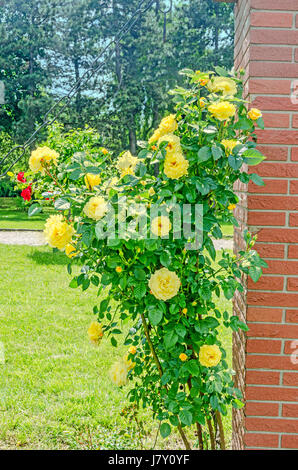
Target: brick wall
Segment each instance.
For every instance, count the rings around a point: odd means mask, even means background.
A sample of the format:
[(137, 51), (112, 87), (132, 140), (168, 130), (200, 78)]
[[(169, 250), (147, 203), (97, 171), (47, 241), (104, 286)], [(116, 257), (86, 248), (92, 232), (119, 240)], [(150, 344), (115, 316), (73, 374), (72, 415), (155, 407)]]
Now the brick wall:
[(269, 265), (260, 281), (256, 284), (244, 278), (245, 290), (243, 294), (237, 294), (234, 301), (234, 311), (248, 322), (250, 328), (246, 341), (243, 334), (236, 334), (233, 341), (234, 353), (234, 366), (237, 371), (237, 384), (245, 394), (246, 408), (233, 413), (233, 448), (238, 449), (275, 449), (298, 448), (298, 364), (291, 362), (291, 354), (298, 349), (298, 99), (291, 99), (291, 83), (296, 77), (298, 89), (298, 0), (238, 0), (235, 6), (235, 68), (245, 68), (245, 96), (250, 98), (253, 107), (262, 109), (266, 128), (258, 133), (259, 149), (267, 156), (267, 160), (258, 167), (253, 167), (252, 172), (258, 172), (264, 179), (267, 186), (261, 187), (250, 184), (248, 188), (238, 184), (239, 204), (235, 212), (240, 224), (235, 233), (235, 247), (238, 251), (242, 246), (242, 234), (245, 227), (259, 236), (256, 248)]

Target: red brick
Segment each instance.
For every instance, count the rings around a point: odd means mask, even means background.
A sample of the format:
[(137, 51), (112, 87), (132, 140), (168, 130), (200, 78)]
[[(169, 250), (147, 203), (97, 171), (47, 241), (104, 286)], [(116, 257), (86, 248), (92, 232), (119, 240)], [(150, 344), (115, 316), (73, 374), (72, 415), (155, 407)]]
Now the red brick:
[[(294, 417), (298, 418), (298, 404), (283, 404), (282, 409), (282, 416), (285, 417), (290, 417), (294, 418)], [(297, 426), (297, 434), (298, 432), (298, 424)]]
[(252, 323), (251, 323), (247, 323), (250, 329), (247, 333), (248, 336), (256, 338), (257, 337), (262, 338), (260, 337), (275, 338), (283, 338), (294, 339), (298, 338), (298, 326), (279, 324)]
[(250, 6), (255, 9), (268, 10), (294, 11), (298, 10), (298, 0), (251, 0)]
[[(262, 228), (258, 233), (258, 241), (268, 242), (289, 243), (298, 243), (298, 230), (292, 229), (269, 229)], [(283, 268), (283, 271), (273, 271), (270, 273), (277, 274), (296, 274), (290, 268), (296, 269), (293, 264), (289, 263), (289, 270)]]
[(297, 355), (298, 349), (298, 339), (295, 340), (285, 341), (284, 350), (284, 354), (292, 355), (294, 353), (295, 357)]
[(252, 12), (250, 18), (251, 26), (260, 27), (272, 27), (283, 28), (281, 27), (289, 28), (292, 26), (293, 20), (293, 16), (291, 13), (263, 12)]
[(271, 385), (279, 385), (280, 381), (280, 373), (278, 372), (266, 371), (259, 371), (247, 370), (246, 375), (246, 383), (249, 384)]
[(284, 245), (276, 244), (267, 244), (257, 243), (254, 247), (259, 254), (262, 258), (277, 258), (284, 259), (285, 247)]
[(290, 245), (288, 248), (288, 258), (293, 259), (298, 259), (298, 246), (296, 245)]
[[(285, 95), (289, 96), (291, 89), (291, 80), (262, 79), (258, 78), (251, 78), (249, 81), (249, 90), (251, 94), (267, 94), (274, 95), (272, 94)], [(262, 46), (251, 46), (251, 48), (259, 48)], [(267, 46), (266, 49), (267, 51)]]
[(283, 147), (275, 145), (269, 146), (271, 145), (266, 144), (264, 145), (258, 145), (258, 150), (260, 150), (266, 157), (266, 162), (275, 161), (286, 161), (288, 158), (288, 147)]
[(298, 278), (288, 278), (287, 283), (287, 290), (290, 291), (294, 291), (298, 292)]
[(292, 120), (292, 127), (297, 128), (298, 128), (298, 114), (294, 114)]
[(288, 128), (289, 126), (289, 115), (287, 114), (278, 113), (274, 114), (270, 113), (264, 113), (263, 115), (264, 123), (266, 128)]
[(286, 322), (289, 323), (298, 323), (298, 310), (287, 310), (286, 313)]
[[(274, 45), (272, 44), (283, 45), (298, 45), (298, 31), (294, 30), (284, 30), (262, 29), (256, 29), (250, 31), (250, 38), (251, 44), (267, 44)], [(288, 75), (283, 75), (286, 76)]]
[(246, 345), (248, 354), (249, 353), (279, 354), (281, 353), (281, 348), (282, 344), (280, 340), (270, 340), (248, 339)]
[[(250, 60), (260, 61), (264, 61), (264, 60), (268, 61), (291, 62), (292, 60), (292, 47), (282, 47), (260, 46), (254, 45), (250, 47), (249, 52)], [(250, 86), (250, 92), (253, 93), (251, 89), (251, 83)]]
[[(298, 373), (296, 372), (284, 372), (283, 377), (283, 385), (290, 386), (294, 386), (298, 387)], [(297, 395), (296, 398), (294, 401), (297, 401)], [(292, 400), (287, 400), (290, 401)]]
[(249, 195), (248, 199), (249, 205), (250, 210), (298, 210), (298, 196), (297, 198), (290, 196), (286, 196), (260, 195), (262, 196)]
[(294, 161), (298, 161), (298, 147), (293, 147), (291, 150), (291, 160)]
[(262, 276), (259, 281), (255, 283), (251, 278), (248, 278), (248, 288), (251, 290), (264, 290), (279, 291), (283, 291), (284, 279), (283, 277), (276, 277)]
[(248, 402), (245, 407), (245, 412), (247, 416), (278, 416), (279, 412), (279, 405), (276, 403), (264, 403), (252, 402)]
[[(290, 184), (290, 194), (298, 195), (298, 181), (291, 181)], [(298, 156), (298, 153), (297, 154)]]
[[(298, 370), (298, 364), (293, 364), (289, 356), (261, 355), (248, 355), (246, 361), (246, 367), (253, 369), (262, 369), (283, 370)], [(298, 391), (296, 391), (297, 397), (298, 399)]]
[(246, 400), (275, 401), (279, 402), (282, 401), (292, 401), (297, 402), (297, 389), (292, 388), (280, 387), (271, 387), (253, 386), (249, 385), (246, 389)]
[(266, 274), (277, 274), (292, 275), (296, 275), (298, 271), (298, 261), (293, 261), (271, 260), (267, 260), (268, 268), (264, 268), (265, 275)]
[(258, 96), (252, 101), (252, 105), (257, 108), (261, 109), (263, 111), (280, 111), (284, 112), (287, 111), (293, 111), (297, 112), (297, 104), (293, 103), (288, 95), (288, 97), (272, 96)]
[(249, 183), (248, 188), (248, 192), (252, 193), (271, 194), (285, 194), (287, 193), (288, 185), (288, 181), (284, 180), (275, 180), (265, 179), (264, 181), (265, 185), (264, 186), (260, 186), (256, 185), (251, 181)]
[(298, 294), (286, 293), (276, 293), (253, 291), (249, 291), (247, 295), (247, 301), (249, 305), (255, 305), (262, 306), (260, 305), (268, 306), (268, 305), (280, 307), (296, 307), (298, 304)]
[[(281, 447), (285, 449), (293, 449), (297, 450), (298, 448), (298, 435), (282, 435), (281, 442)], [(297, 434), (297, 429), (296, 432)]]
[[(279, 144), (298, 145), (298, 138), (297, 131), (291, 130), (270, 130), (265, 129), (265, 130), (257, 130), (258, 140), (259, 143), (274, 144)], [(288, 166), (287, 164), (283, 166)], [(297, 72), (298, 75), (298, 69)], [(298, 68), (298, 63), (297, 66)]]
[(247, 321), (252, 322), (274, 322), (274, 323), (282, 321), (282, 317), (283, 311), (282, 309), (258, 307), (248, 307), (247, 310)]
[(298, 422), (295, 420), (281, 419), (259, 418), (246, 418), (245, 423), (246, 421), (246, 426), (247, 430), (259, 431), (278, 432), (285, 432), (294, 433), (298, 431)]
[[(258, 164), (257, 171), (258, 174), (264, 177), (290, 178), (298, 178), (298, 164), (292, 163), (276, 163), (266, 162), (259, 165)], [(281, 133), (285, 131), (274, 131), (272, 130), (267, 133), (273, 133), (278, 139), (277, 133)], [(256, 168), (251, 166), (250, 171), (252, 173), (256, 172)], [(292, 131), (293, 134), (296, 134), (295, 139), (298, 139), (298, 131)], [(289, 138), (288, 138), (288, 142), (290, 145)], [(287, 134), (290, 131), (286, 131)]]
[(294, 63), (269, 62), (261, 61), (251, 61), (249, 67), (249, 71), (251, 76), (258, 77), (264, 77), (281, 78), (285, 77), (290, 78), (297, 78), (298, 70), (298, 64)]
[(293, 227), (298, 227), (298, 213), (291, 213), (289, 219), (290, 224), (289, 225)]
[(248, 447), (257, 446), (255, 447), (260, 447), (277, 448), (278, 446), (279, 441), (279, 437), (276, 433), (276, 435), (271, 434), (267, 434), (261, 433), (263, 434), (253, 433), (246, 433), (245, 436), (245, 445)]
[[(295, 48), (295, 52), (294, 56), (295, 62), (298, 62), (298, 48)], [(296, 18), (296, 23), (297, 21), (297, 16)]]
[(280, 212), (255, 212), (249, 211), (248, 216), (248, 224), (250, 225), (265, 226), (284, 226), (285, 224), (285, 214)]

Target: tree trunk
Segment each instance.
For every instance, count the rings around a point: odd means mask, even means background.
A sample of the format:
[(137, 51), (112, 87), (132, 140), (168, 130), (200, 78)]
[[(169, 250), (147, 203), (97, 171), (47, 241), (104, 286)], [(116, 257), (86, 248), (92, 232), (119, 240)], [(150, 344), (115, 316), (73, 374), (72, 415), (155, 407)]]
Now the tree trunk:
[(129, 140), (130, 152), (134, 155), (136, 154), (137, 148), (136, 132), (135, 127), (130, 127), (129, 132)]

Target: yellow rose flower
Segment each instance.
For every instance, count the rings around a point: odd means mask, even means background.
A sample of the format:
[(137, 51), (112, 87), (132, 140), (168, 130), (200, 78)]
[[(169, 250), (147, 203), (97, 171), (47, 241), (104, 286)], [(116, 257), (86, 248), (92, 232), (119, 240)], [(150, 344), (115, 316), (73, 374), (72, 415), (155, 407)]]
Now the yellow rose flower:
[(48, 165), (52, 163), (57, 166), (57, 161), (59, 157), (59, 154), (55, 151), (45, 146), (43, 147), (39, 147), (34, 151), (32, 152), (30, 157), (29, 160), (29, 166), (32, 172), (35, 173), (40, 172), (43, 174), (45, 173), (43, 165)]
[(135, 355), (137, 351), (137, 348), (135, 346), (131, 346), (128, 350), (129, 353), (133, 355)]
[(84, 209), (83, 210), (86, 216), (97, 221), (101, 219), (105, 214), (107, 212), (108, 206), (108, 205), (104, 198), (100, 196), (96, 196), (98, 197), (91, 197), (84, 207)]
[(127, 381), (127, 368), (124, 362), (122, 361), (120, 362), (116, 362), (111, 368), (109, 372), (110, 377), (112, 382), (117, 386), (122, 386), (126, 385)]
[(151, 232), (156, 235), (162, 237), (166, 236), (168, 235), (170, 231), (172, 226), (170, 220), (167, 216), (159, 216), (154, 218), (151, 224)]
[(207, 86), (210, 92), (222, 92), (223, 96), (234, 96), (237, 92), (237, 86), (235, 82), (235, 81), (230, 78), (226, 77), (214, 77), (213, 79), (209, 81)]
[(200, 348), (199, 355), (199, 360), (202, 365), (208, 367), (213, 367), (217, 365), (220, 362), (222, 354), (218, 346), (216, 345), (204, 345)]
[(132, 154), (128, 151), (121, 155), (118, 159), (116, 167), (120, 173), (121, 178), (127, 175), (134, 175), (134, 173), (136, 166), (139, 161), (140, 160), (136, 157), (132, 156)]
[(249, 112), (248, 113), (249, 118), (253, 120), (256, 120), (260, 118), (261, 116), (262, 118), (262, 113), (259, 109), (255, 108), (251, 108)]
[(47, 220), (45, 225), (44, 234), (46, 240), (48, 244), (52, 247), (57, 248), (60, 250), (64, 250), (65, 248), (70, 242), (75, 231), (74, 230), (73, 226), (69, 224), (64, 220), (62, 215), (51, 215)]
[(164, 168), (164, 172), (167, 177), (171, 179), (178, 179), (183, 176), (188, 174), (188, 170), (189, 164), (188, 160), (183, 157), (182, 153), (177, 153), (175, 154), (167, 155), (165, 159)]
[(123, 358), (124, 364), (125, 364), (128, 371), (132, 370), (135, 367), (136, 363), (129, 359), (128, 358), (128, 354), (126, 354)]
[(181, 144), (180, 143), (180, 139), (178, 136), (171, 134), (167, 134), (163, 136), (158, 140), (158, 145), (159, 145), (163, 142), (168, 142), (166, 148), (166, 156), (170, 156), (177, 153), (181, 153), (182, 154)]
[(87, 189), (93, 190), (95, 186), (98, 186), (101, 182), (101, 177), (98, 175), (93, 174), (89, 173), (87, 173), (85, 177), (85, 182)]
[(181, 284), (180, 280), (176, 273), (168, 270), (167, 268), (161, 268), (151, 275), (149, 282), (149, 286), (153, 295), (158, 299), (166, 301), (177, 295)]
[(217, 119), (221, 121), (222, 121), (226, 120), (235, 115), (236, 111), (236, 107), (231, 103), (226, 101), (222, 101), (217, 103), (213, 104), (208, 107), (209, 112)]
[(178, 126), (175, 115), (173, 114), (170, 115), (162, 119), (159, 126), (159, 130), (162, 137), (162, 135), (170, 134), (177, 130)]
[(99, 322), (95, 321), (91, 323), (88, 329), (88, 335), (91, 342), (95, 344), (98, 344), (101, 340), (103, 336), (102, 326)]
[(185, 353), (181, 353), (179, 356), (179, 359), (183, 362), (185, 362), (186, 361), (188, 357)]
[(157, 141), (158, 141), (161, 136), (161, 133), (159, 129), (156, 129), (153, 134), (149, 139), (149, 144), (151, 144)]
[(225, 147), (226, 153), (228, 155), (230, 155), (235, 147), (240, 144), (242, 143), (235, 139), (225, 139), (221, 142), (224, 147)]
[(228, 210), (232, 211), (236, 208), (236, 204), (229, 204), (228, 206)]
[(78, 253), (77, 254), (76, 249), (72, 243), (68, 243), (65, 248), (65, 253), (67, 257), (71, 259), (71, 258), (75, 257)]

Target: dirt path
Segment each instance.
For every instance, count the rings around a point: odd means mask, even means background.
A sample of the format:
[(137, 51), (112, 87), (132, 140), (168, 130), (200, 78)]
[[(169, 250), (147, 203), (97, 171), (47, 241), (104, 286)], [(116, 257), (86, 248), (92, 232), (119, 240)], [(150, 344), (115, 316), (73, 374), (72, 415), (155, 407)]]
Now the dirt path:
[[(11, 231), (7, 230), (0, 230), (0, 244), (18, 245), (41, 246), (46, 244), (42, 231), (19, 230), (15, 230)], [(214, 243), (216, 250), (223, 249), (233, 249), (233, 239), (223, 239), (221, 240), (214, 240)]]
[(15, 230), (11, 231), (7, 230), (0, 230), (0, 244), (19, 245), (40, 246), (46, 244), (42, 231), (19, 230)]

